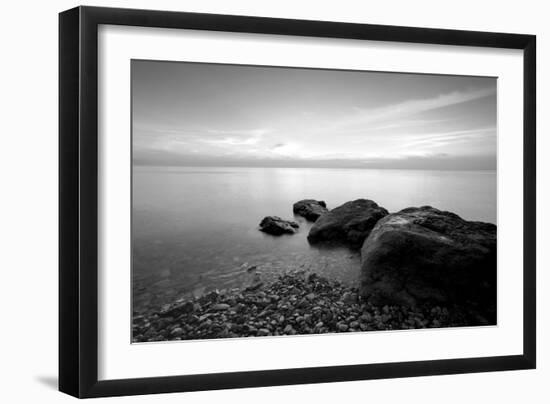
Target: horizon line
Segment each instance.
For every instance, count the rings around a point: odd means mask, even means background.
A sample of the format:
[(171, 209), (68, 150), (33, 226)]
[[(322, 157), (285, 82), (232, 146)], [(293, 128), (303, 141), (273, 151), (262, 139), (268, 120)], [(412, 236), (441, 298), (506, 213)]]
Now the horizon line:
[(201, 165), (193, 164), (150, 164), (136, 163), (132, 162), (132, 168), (137, 167), (155, 167), (178, 168), (250, 168), (301, 169), (335, 169), (380, 170), (394, 170), (405, 171), (409, 170), (420, 171), (453, 171), (476, 172), (483, 171), (492, 172), (496, 172), (498, 168), (481, 168), (473, 169), (467, 168), (463, 169), (459, 168), (433, 168), (411, 167), (371, 167), (349, 166), (299, 166), (270, 166), (248, 165), (209, 165), (205, 164)]

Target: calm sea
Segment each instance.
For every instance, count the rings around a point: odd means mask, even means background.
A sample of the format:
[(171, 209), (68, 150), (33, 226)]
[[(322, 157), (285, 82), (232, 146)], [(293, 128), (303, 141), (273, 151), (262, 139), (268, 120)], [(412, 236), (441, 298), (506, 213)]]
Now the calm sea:
[[(429, 205), (454, 212), (466, 219), (496, 223), (496, 173), (492, 171), (447, 171), (287, 168), (133, 167), (133, 301), (136, 312), (155, 309), (175, 298), (201, 294), (214, 289), (227, 289), (270, 280), (285, 271), (299, 269), (316, 272), (348, 284), (356, 283), (359, 275), (359, 255), (344, 248), (322, 249), (309, 246), (306, 237), (311, 225), (292, 213), (292, 204), (300, 199), (311, 198), (325, 201), (330, 209), (348, 201), (360, 198), (372, 199), (391, 212), (412, 206)], [(268, 214), (298, 221), (301, 227), (296, 235), (274, 237), (258, 231), (258, 223)]]

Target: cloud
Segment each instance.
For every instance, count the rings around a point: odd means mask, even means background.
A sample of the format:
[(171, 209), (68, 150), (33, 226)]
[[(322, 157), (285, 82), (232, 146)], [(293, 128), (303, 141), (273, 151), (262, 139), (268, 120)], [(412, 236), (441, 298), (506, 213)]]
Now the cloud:
[(400, 146), (404, 148), (411, 148), (426, 147), (430, 148), (447, 146), (451, 144), (479, 140), (484, 140), (488, 138), (496, 139), (496, 127), (489, 127), (487, 128), (478, 128), (474, 129), (445, 132), (439, 132), (427, 134), (413, 135), (406, 138), (402, 137), (408, 140)]
[(368, 128), (371, 131), (386, 131), (390, 129), (410, 128), (417, 127), (424, 127), (429, 125), (445, 123), (451, 121), (451, 119), (406, 119), (402, 120), (398, 120), (394, 122), (386, 123), (382, 123), (377, 126), (372, 126)]
[(273, 155), (278, 156), (293, 157), (291, 158), (302, 159), (307, 158), (307, 154), (301, 149), (303, 149), (301, 145), (295, 142), (281, 143), (275, 146), (278, 147), (271, 148), (270, 151)]
[(492, 87), (467, 91), (455, 91), (429, 98), (419, 99), (413, 99), (381, 107), (373, 108), (355, 108), (355, 113), (329, 126), (327, 129), (331, 131), (339, 130), (349, 130), (355, 128), (360, 131), (364, 130), (374, 123), (379, 123), (383, 122), (385, 126), (394, 125), (393, 120), (399, 119), (434, 110), (475, 100), (490, 96), (496, 94), (496, 88)]
[(239, 138), (237, 137), (226, 137), (221, 139), (201, 139), (200, 141), (205, 143), (219, 145), (241, 146), (244, 145), (253, 145), (259, 142), (260, 138), (258, 137)]
[[(392, 95), (393, 103), (383, 103), (387, 96), (373, 102), (379, 106), (368, 108), (356, 108), (354, 100), (340, 102), (322, 99), (317, 103), (304, 104), (306, 114), (295, 111), (283, 113), (276, 102), (267, 112), (247, 114), (241, 122), (224, 119), (188, 120), (177, 125), (177, 120), (164, 121), (159, 125), (146, 122), (135, 122), (133, 128), (134, 163), (149, 165), (210, 165), (294, 167), (336, 167), (454, 169), (493, 169), (496, 159), (496, 129), (492, 107), (496, 89), (490, 88), (445, 92), (424, 99), (417, 92), (398, 97)], [(483, 99), (484, 101), (422, 115), (427, 112)]]
[(216, 135), (233, 136), (256, 137), (261, 137), (266, 134), (271, 132), (272, 130), (268, 128), (256, 128), (252, 129), (237, 129), (239, 130), (231, 129), (232, 130), (226, 129), (205, 129), (205, 132)]
[(471, 101), (496, 94), (496, 89), (493, 87), (470, 91), (455, 91), (445, 94), (439, 95), (435, 97), (424, 99), (414, 99), (384, 107), (362, 111), (366, 116), (362, 117), (366, 120), (373, 121), (381, 119), (388, 119), (392, 117), (412, 115), (462, 103)]
[(215, 150), (255, 145), (261, 141), (265, 135), (272, 131), (268, 128), (238, 129), (222, 129), (191, 126), (186, 128), (176, 128), (163, 126), (159, 127), (152, 127), (148, 125), (134, 124), (133, 129), (133, 143), (135, 147), (168, 150), (176, 150), (181, 146), (185, 146), (192, 145), (200, 148), (201, 145), (211, 147)]

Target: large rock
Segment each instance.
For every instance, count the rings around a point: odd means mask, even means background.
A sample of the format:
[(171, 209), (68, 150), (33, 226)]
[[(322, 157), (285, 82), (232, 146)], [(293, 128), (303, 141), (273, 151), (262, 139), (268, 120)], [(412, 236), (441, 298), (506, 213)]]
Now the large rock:
[(314, 222), (322, 215), (328, 212), (325, 201), (319, 201), (311, 199), (305, 199), (294, 203), (293, 208), (294, 213), (301, 216), (310, 221)]
[(275, 216), (267, 216), (261, 221), (259, 230), (272, 235), (293, 234), (296, 232), (299, 227), (298, 223), (291, 221), (284, 220), (279, 217)]
[(417, 305), (425, 303), (436, 304), (456, 304), (475, 309), (490, 321), (494, 321), (496, 310), (496, 226), (488, 223), (466, 221), (455, 214), (426, 206), (418, 208), (408, 208), (390, 215), (379, 221), (362, 247), (361, 294), (375, 304), (392, 304)]
[(356, 249), (360, 248), (366, 238), (370, 233), (375, 224), (382, 218), (388, 215), (388, 211), (382, 207), (378, 206), (374, 201), (363, 199), (359, 199), (344, 204), (321, 216), (315, 223), (311, 229), (308, 236), (308, 241), (313, 244), (322, 242), (341, 243), (345, 244), (352, 248)]

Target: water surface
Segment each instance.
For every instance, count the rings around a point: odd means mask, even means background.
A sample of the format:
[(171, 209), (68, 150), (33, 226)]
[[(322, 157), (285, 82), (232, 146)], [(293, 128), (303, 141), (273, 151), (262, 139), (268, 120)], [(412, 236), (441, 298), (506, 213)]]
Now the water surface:
[[(496, 223), (496, 173), (492, 171), (448, 171), (288, 168), (158, 167), (135, 166), (133, 170), (133, 218), (132, 222), (133, 252), (133, 304), (136, 311), (152, 310), (178, 297), (198, 295), (210, 290), (245, 286), (259, 280), (267, 281), (285, 271), (299, 269), (318, 273), (351, 285), (357, 282), (359, 274), (359, 255), (344, 248), (318, 248), (310, 246), (305, 238), (312, 224), (292, 214), (292, 204), (300, 199), (311, 198), (326, 201), (329, 209), (358, 198), (371, 199), (392, 212), (411, 206), (429, 205), (456, 213), (465, 219)], [(275, 237), (258, 231), (258, 224), (268, 214), (298, 221), (300, 226), (298, 234)]]

